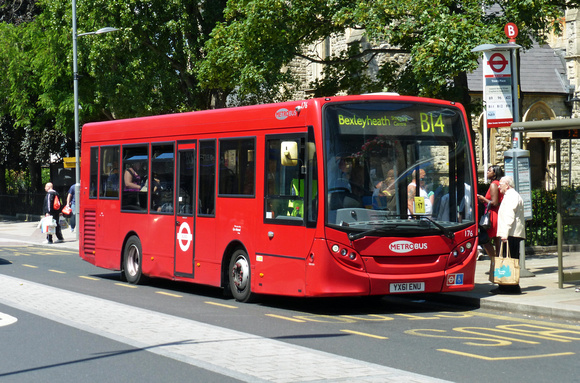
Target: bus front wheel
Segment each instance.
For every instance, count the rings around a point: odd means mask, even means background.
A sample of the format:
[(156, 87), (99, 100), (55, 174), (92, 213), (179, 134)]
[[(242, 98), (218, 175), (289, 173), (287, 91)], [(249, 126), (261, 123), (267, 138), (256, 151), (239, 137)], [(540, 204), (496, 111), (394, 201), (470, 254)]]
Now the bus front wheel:
[(249, 302), (252, 296), (251, 291), (251, 275), (250, 260), (246, 252), (242, 249), (238, 249), (234, 253), (230, 260), (229, 267), (229, 286), (232, 294), (235, 299), (240, 302)]
[(137, 236), (132, 236), (127, 241), (124, 248), (123, 257), (123, 273), (128, 283), (137, 284), (143, 282), (144, 278), (142, 271), (142, 247), (140, 241)]

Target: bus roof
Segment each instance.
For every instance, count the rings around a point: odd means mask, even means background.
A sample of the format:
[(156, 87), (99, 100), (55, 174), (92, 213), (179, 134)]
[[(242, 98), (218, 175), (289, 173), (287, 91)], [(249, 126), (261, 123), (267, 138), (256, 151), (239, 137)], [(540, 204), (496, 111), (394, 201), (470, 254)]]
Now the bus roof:
[[(394, 93), (381, 93), (349, 96), (328, 97), (278, 103), (247, 106), (180, 113), (88, 123), (83, 126), (82, 135), (83, 142), (102, 142), (112, 140), (136, 140), (146, 137), (150, 139), (157, 137), (161, 140), (167, 136), (177, 137), (183, 135), (218, 132), (222, 133), (233, 132), (241, 133), (245, 130), (254, 130), (258, 128), (281, 128), (305, 126), (314, 123), (323, 105), (330, 102), (354, 102), (380, 100), (426, 102), (449, 105), (460, 105), (453, 102), (409, 96), (401, 96)], [(115, 137), (111, 137), (111, 133), (115, 133)]]

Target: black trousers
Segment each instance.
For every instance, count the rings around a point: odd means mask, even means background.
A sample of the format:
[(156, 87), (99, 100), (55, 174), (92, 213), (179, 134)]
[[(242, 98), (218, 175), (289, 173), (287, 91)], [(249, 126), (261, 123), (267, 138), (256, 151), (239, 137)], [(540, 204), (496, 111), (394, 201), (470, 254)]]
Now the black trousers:
[(508, 239), (508, 244), (511, 258), (519, 258), (520, 254), (520, 249), (521, 243), (523, 240), (523, 238), (509, 236)]

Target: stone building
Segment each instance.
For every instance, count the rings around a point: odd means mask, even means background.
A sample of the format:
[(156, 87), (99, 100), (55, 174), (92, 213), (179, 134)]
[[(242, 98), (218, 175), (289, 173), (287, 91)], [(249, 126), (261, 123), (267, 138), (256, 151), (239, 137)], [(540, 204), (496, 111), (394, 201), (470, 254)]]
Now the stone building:
[[(580, 117), (580, 11), (575, 9), (566, 11), (563, 36), (551, 36), (548, 45), (541, 46), (537, 45), (531, 49), (520, 52), (520, 121), (529, 121)], [(531, 151), (530, 161), (532, 178), (532, 188), (554, 189), (556, 180), (556, 161), (555, 144), (551, 133), (525, 133), (522, 138), (521, 148)], [(321, 60), (329, 56), (334, 52), (345, 50), (349, 44), (358, 43), (363, 48), (372, 46), (365, 38), (364, 31), (347, 29), (344, 34), (331, 37), (309, 48), (308, 55)], [(566, 140), (562, 144), (562, 179), (564, 185), (580, 184), (580, 140)], [(295, 99), (311, 97), (310, 84), (322, 76), (323, 64), (309, 62), (305, 60), (297, 60), (291, 64), (293, 72), (299, 74), (301, 87), (295, 91)], [(509, 128), (490, 129), (488, 152), (488, 164), (504, 164), (503, 153), (512, 147), (511, 132)], [(479, 179), (483, 180), (485, 170), (483, 162), (483, 114), (476, 116), (471, 116), (475, 133), (476, 151)], [(467, 76), (471, 96), (474, 101), (481, 100), (483, 91), (483, 76), (481, 64), (479, 68)], [(391, 60), (404, 61), (408, 57), (404, 54), (383, 54), (375, 57), (368, 67), (369, 74), (377, 71), (381, 60)]]

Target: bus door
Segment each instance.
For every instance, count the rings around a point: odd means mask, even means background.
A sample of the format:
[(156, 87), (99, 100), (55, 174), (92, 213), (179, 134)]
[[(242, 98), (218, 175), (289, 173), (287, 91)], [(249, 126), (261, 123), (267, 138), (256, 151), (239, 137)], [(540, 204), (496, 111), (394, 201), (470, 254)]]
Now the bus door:
[(176, 194), (177, 198), (175, 214), (175, 224), (176, 228), (175, 233), (175, 274), (192, 277), (194, 268), (193, 266), (195, 254), (194, 255), (195, 222), (194, 215), (196, 211), (196, 192), (195, 188), (196, 182), (196, 143), (178, 144), (177, 171), (177, 181)]

